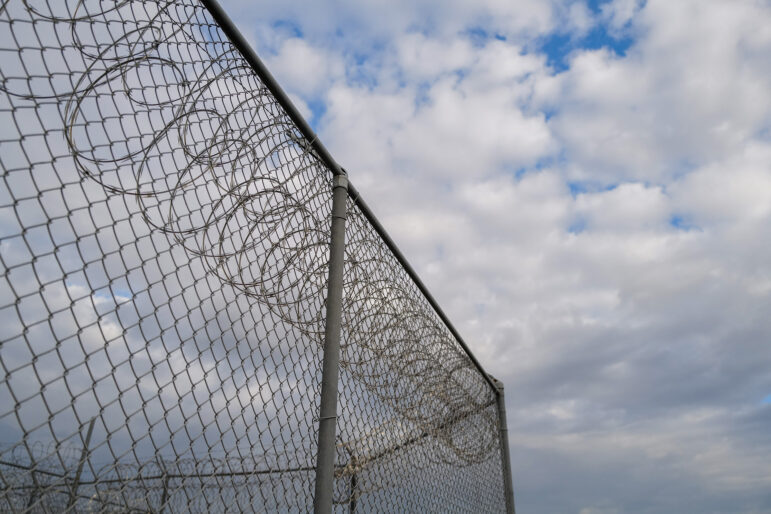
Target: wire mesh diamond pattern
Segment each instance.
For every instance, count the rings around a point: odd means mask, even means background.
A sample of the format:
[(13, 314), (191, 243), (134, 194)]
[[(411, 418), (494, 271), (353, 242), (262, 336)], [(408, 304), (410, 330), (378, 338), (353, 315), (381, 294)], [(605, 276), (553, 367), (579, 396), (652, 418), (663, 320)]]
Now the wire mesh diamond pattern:
[[(198, 0), (114, 1), (5, 0), (0, 5), (0, 336), (0, 512), (307, 512), (313, 508), (329, 257), (333, 175), (267, 85)], [(495, 391), (473, 363), (356, 202), (349, 197), (346, 236), (340, 386), (334, 501), (337, 512), (492, 512), (504, 510), (500, 434)]]

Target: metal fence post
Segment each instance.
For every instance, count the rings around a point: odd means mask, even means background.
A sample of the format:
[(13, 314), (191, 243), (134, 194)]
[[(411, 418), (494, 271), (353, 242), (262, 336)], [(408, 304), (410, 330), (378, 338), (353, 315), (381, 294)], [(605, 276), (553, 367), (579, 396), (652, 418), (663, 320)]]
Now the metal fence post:
[(30, 469), (30, 473), (33, 484), (31, 492), (28, 500), (26, 509), (30, 512), (32, 507), (36, 502), (39, 491), (39, 486), (38, 481), (36, 477), (35, 472), (37, 464), (36, 465), (34, 457), (32, 454), (31, 458)]
[(357, 487), (358, 483), (356, 471), (358, 463), (355, 455), (353, 455), (350, 460), (352, 472), (350, 480), (350, 492), (349, 513), (354, 514), (356, 510), (357, 496)]
[(326, 321), (322, 373), (316, 479), (314, 501), (314, 514), (329, 514), (332, 510), (334, 478), (336, 428), (341, 328), (345, 234), (345, 224), (347, 211), (348, 181), (346, 175), (334, 175), (333, 183), (332, 219), (328, 286), (326, 306)]
[(504, 493), (507, 514), (515, 514), (515, 508), (509, 446), (505, 401), (504, 384), (496, 379), (493, 379), (496, 385), (498, 394), (496, 400), (499, 420), (502, 470), (504, 483)]
[(168, 494), (169, 476), (166, 467), (162, 458), (158, 459), (159, 466), (162, 472), (163, 481), (162, 486), (162, 494), (158, 511), (159, 514), (163, 514), (166, 509), (166, 503), (168, 500)]
[(90, 422), (82, 451), (81, 456), (71, 490), (68, 504), (67, 511), (71, 510), (75, 506), (77, 499), (77, 495), (82, 471), (89, 454), (89, 446), (96, 418), (92, 418)]

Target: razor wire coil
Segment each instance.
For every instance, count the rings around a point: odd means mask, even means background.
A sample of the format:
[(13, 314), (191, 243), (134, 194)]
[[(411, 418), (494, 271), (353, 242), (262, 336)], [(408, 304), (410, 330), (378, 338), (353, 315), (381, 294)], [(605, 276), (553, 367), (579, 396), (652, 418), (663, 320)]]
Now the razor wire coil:
[[(198, 1), (6, 0), (0, 4), (0, 246), (0, 368), (0, 512), (305, 512), (312, 506), (329, 250), (332, 175), (264, 82)], [(356, 202), (349, 197), (345, 253), (339, 413), (334, 499), (339, 512), (497, 512), (505, 508), (496, 394)]]

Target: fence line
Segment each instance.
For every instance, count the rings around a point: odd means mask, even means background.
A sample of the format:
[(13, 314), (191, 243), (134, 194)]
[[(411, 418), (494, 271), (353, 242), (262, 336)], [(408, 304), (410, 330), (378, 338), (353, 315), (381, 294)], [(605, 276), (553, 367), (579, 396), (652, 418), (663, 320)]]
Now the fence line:
[(0, 4), (0, 263), (3, 271), (0, 292), (0, 442), (0, 510), (14, 512), (134, 511), (143, 512), (305, 511), (462, 512), (514, 511), (502, 386), (486, 372), (341, 169), (216, 2), (209, 0), (34, 1), (8, 0)]

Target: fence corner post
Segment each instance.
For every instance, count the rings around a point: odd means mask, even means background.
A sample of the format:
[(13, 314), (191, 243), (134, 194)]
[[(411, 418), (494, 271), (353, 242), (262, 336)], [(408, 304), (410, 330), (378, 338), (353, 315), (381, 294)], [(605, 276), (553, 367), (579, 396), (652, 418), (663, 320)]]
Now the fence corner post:
[(504, 387), (503, 383), (493, 377), (498, 393), (496, 399), (499, 421), (501, 452), (501, 461), (504, 484), (504, 493), (507, 514), (515, 514), (515, 510), (512, 475), (510, 457), (505, 400)]
[(337, 410), (342, 310), (343, 280), (345, 237), (345, 225), (347, 213), (348, 181), (346, 175), (338, 174), (333, 177), (332, 217), (328, 285), (326, 307), (326, 320), (323, 355), (320, 408), (314, 507), (314, 514), (329, 514), (332, 510), (333, 499)]

